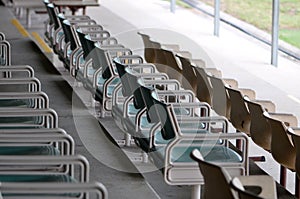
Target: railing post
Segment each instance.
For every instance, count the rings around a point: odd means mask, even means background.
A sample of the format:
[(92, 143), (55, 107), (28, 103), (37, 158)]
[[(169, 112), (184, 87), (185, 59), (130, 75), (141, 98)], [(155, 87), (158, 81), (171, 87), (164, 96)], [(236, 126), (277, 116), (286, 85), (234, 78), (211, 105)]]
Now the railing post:
[(219, 36), (219, 32), (220, 20), (220, 0), (215, 0), (214, 3), (214, 34), (215, 36)]
[(272, 42), (271, 59), (271, 64), (275, 66), (279, 65), (278, 64), (278, 41), (279, 23), (279, 14), (280, 0), (273, 0), (272, 11)]
[(170, 11), (173, 13), (175, 13), (176, 0), (170, 0)]

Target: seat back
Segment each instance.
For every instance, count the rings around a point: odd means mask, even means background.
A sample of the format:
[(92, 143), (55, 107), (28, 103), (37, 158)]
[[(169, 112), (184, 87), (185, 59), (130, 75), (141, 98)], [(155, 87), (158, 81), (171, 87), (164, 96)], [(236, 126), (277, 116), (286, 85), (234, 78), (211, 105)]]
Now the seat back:
[(145, 106), (141, 93), (139, 81), (140, 78), (137, 77), (129, 67), (128, 67), (126, 68), (125, 69), (125, 73), (126, 71), (125, 77), (129, 83), (129, 86), (131, 91), (134, 98), (133, 97), (133, 102), (134, 106), (136, 109), (140, 109), (145, 108)]
[(63, 31), (65, 36), (65, 43), (71, 42), (70, 43), (70, 48), (71, 50), (75, 50), (79, 45), (79, 43), (80, 42), (76, 41), (75, 37), (74, 33), (75, 34), (74, 30), (72, 30), (73, 28), (71, 27), (71, 23), (67, 20), (65, 18), (63, 14), (59, 14), (58, 16), (58, 20), (59, 19), (62, 26)]
[(54, 25), (54, 29), (57, 30), (59, 27), (60, 29), (60, 23), (57, 17), (58, 12), (56, 7), (55, 7), (53, 3), (49, 3), (48, 5), (47, 3), (47, 9), (49, 16), (50, 20), (52, 21)]
[(206, 73), (204, 69), (203, 68), (195, 67), (194, 66), (194, 70), (196, 75), (197, 88), (196, 92), (196, 96), (199, 100), (203, 102), (207, 102), (208, 104), (212, 106), (212, 97), (213, 99), (212, 92), (212, 87), (209, 81)]
[(230, 120), (234, 127), (241, 132), (243, 132), (249, 134), (250, 128), (250, 114), (247, 107), (242, 94), (241, 93), (241, 92), (235, 89), (229, 88), (231, 87), (226, 86), (226, 89), (229, 95), (231, 104), (230, 115)]
[(152, 87), (148, 87), (144, 86), (141, 79), (139, 79), (138, 82), (140, 85), (140, 93), (143, 100), (143, 104), (140, 104), (145, 106), (147, 110), (146, 115), (147, 113), (147, 119), (149, 123), (156, 123), (160, 122), (159, 118), (157, 116), (156, 112), (152, 108), (154, 107), (154, 103), (151, 96), (152, 92), (154, 92), (154, 88)]
[(190, 60), (189, 59), (178, 54), (176, 54), (176, 57), (180, 60), (181, 64), (182, 72), (181, 72), (183, 77), (181, 81), (183, 88), (189, 89), (193, 91), (196, 95), (197, 91), (197, 79), (196, 74), (194, 70), (194, 68), (191, 64)]
[(89, 57), (86, 56), (88, 56), (90, 51), (89, 44), (87, 43), (87, 39), (85, 38), (86, 34), (85, 34), (79, 29), (77, 29), (76, 32), (78, 36), (81, 46), (83, 50), (83, 56), (86, 61)]
[(250, 115), (251, 120), (250, 125), (250, 135), (252, 140), (259, 146), (268, 151), (270, 151), (271, 147), (271, 143), (272, 135), (271, 128), (266, 117), (263, 115), (265, 111), (263, 107), (259, 104), (254, 102), (247, 99), (245, 99), (245, 100), (247, 104)]
[(161, 134), (163, 138), (163, 139), (168, 140), (175, 138), (176, 134), (177, 131), (178, 133), (179, 128), (176, 122), (176, 121), (173, 110), (172, 111), (171, 105), (169, 105), (159, 100), (159, 99), (157, 96), (156, 92), (152, 92), (151, 96), (153, 101), (153, 106), (150, 110), (150, 113), (151, 117), (155, 117), (158, 118), (161, 126)]
[(155, 57), (155, 53), (152, 45), (150, 41), (150, 36), (140, 32), (137, 33), (142, 37), (142, 38), (144, 45), (144, 54), (145, 60), (149, 63), (154, 63)]
[(263, 115), (267, 118), (270, 125), (272, 134), (271, 145), (271, 153), (274, 159), (280, 164), (285, 167), (293, 170), (295, 169), (296, 155), (296, 150), (292, 143), (290, 135), (288, 135), (288, 130), (287, 132), (288, 127), (285, 125), (283, 121), (278, 120), (271, 117), (266, 113)]
[(98, 64), (101, 68), (102, 66), (102, 76), (104, 79), (108, 79), (112, 77), (113, 73), (113, 72), (110, 66), (108, 65), (112, 64), (110, 62), (110, 58), (109, 53), (108, 53), (104, 50), (99, 47), (96, 46), (95, 51), (96, 52), (92, 54), (93, 58), (93, 65), (95, 65), (97, 67)]
[(224, 116), (229, 119), (230, 117), (230, 99), (227, 92), (225, 88), (225, 85), (222, 79), (212, 76), (208, 75), (207, 76), (209, 79), (212, 86), (212, 107), (219, 115)]
[(231, 178), (227, 172), (226, 171), (226, 170), (221, 167), (205, 161), (204, 160), (199, 150), (196, 149), (192, 151), (191, 156), (198, 164), (201, 172), (204, 178), (204, 198), (207, 199), (237, 199), (236, 195), (234, 193), (230, 187), (229, 183), (230, 183)]
[(131, 89), (130, 88), (130, 83), (127, 77), (126, 78), (126, 73), (125, 68), (128, 66), (126, 66), (121, 63), (119, 58), (114, 58), (113, 62), (114, 62), (115, 65), (120, 79), (122, 84), (122, 93), (124, 97), (128, 97), (132, 95), (133, 94)]

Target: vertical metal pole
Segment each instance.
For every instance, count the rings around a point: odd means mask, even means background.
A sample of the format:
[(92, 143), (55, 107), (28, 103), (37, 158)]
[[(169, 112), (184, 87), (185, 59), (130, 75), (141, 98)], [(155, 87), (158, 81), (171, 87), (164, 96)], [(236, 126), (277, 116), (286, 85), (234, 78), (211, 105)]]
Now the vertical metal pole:
[(175, 13), (176, 0), (170, 0), (170, 11), (173, 13)]
[(200, 199), (201, 197), (201, 185), (193, 185), (192, 188), (191, 199)]
[(272, 43), (271, 60), (271, 64), (275, 66), (279, 65), (278, 64), (278, 44), (279, 20), (279, 14), (280, 0), (273, 0), (272, 11)]
[(214, 3), (214, 34), (215, 36), (219, 36), (219, 32), (220, 20), (220, 0), (215, 0)]

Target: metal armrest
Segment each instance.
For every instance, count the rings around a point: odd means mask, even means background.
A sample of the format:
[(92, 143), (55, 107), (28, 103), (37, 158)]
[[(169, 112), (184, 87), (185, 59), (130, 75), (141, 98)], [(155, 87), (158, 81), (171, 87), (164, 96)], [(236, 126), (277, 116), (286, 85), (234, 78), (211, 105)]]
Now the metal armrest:
[[(40, 156), (33, 155), (23, 155), (18, 156), (14, 155), (15, 156), (0, 156), (0, 175), (7, 175), (11, 174), (16, 175), (14, 174), (21, 175), (35, 175), (46, 174), (44, 175), (66, 174), (70, 173), (70, 177), (75, 177), (74, 172), (74, 166), (80, 166), (79, 173), (79, 177), (78, 182), (89, 182), (89, 164), (87, 160), (84, 156), (79, 155), (65, 156), (49, 156), (39, 155)], [(56, 165), (60, 165), (68, 167), (71, 165), (72, 166), (71, 171), (67, 170), (61, 170), (61, 166), (59, 170), (53, 170), (54, 166), (58, 166)], [(37, 170), (32, 169), (35, 166)], [(47, 168), (52, 168), (51, 170), (47, 170)]]
[[(78, 68), (76, 67), (79, 63), (78, 62), (80, 61), (80, 57), (83, 56), (83, 51), (81, 47), (77, 47), (75, 50), (74, 49), (70, 55), (70, 72), (72, 76), (75, 76), (75, 70)], [(75, 59), (75, 64), (74, 62)]]
[(6, 130), (1, 130), (0, 138), (1, 140), (0, 146), (4, 147), (33, 146), (47, 146), (51, 145), (55, 147), (59, 150), (61, 156), (62, 155), (74, 155), (75, 151), (75, 144), (73, 138), (69, 135), (59, 129), (45, 129), (48, 131), (42, 131), (39, 129), (33, 129), (32, 128), (30, 132), (26, 132), (22, 131), (25, 129), (10, 129)]
[[(159, 97), (160, 98), (164, 100), (165, 100), (166, 97), (168, 99), (170, 97), (175, 97), (175, 103), (179, 103), (180, 105), (182, 99), (180, 98), (184, 97), (184, 100), (187, 100), (188, 98), (188, 102), (194, 102), (195, 100), (195, 95), (193, 91), (187, 90), (156, 90), (157, 93)], [(169, 103), (171, 102), (169, 101), (165, 101)]]
[(66, 183), (62, 182), (56, 183), (49, 183), (45, 182), (41, 183), (35, 183), (29, 182), (21, 183), (1, 182), (1, 193), (5, 195), (9, 195), (14, 196), (17, 192), (21, 199), (23, 195), (29, 195), (33, 198), (36, 194), (39, 197), (47, 197), (52, 198), (50, 197), (56, 198), (60, 195), (66, 196), (71, 195), (84, 194), (95, 195), (95, 198), (100, 199), (108, 199), (108, 194), (107, 190), (104, 185), (98, 182), (88, 183), (89, 182), (81, 183)]
[(67, 133), (64, 129), (58, 128), (44, 129), (46, 128), (37, 128), (33, 129), (25, 128), (17, 128), (15, 129), (2, 129), (0, 130), (1, 134), (7, 134), (11, 135), (18, 134), (22, 134), (26, 135), (29, 134), (29, 135), (33, 134), (37, 134), (37, 136), (41, 136), (41, 134), (46, 134), (46, 136), (48, 136), (63, 135), (61, 136), (68, 135), (64, 138), (66, 138), (66, 142), (68, 142), (67, 147), (69, 147), (68, 149), (64, 148), (61, 146), (54, 145), (59, 148), (63, 155), (64, 154), (68, 155), (73, 155), (75, 152), (75, 144), (73, 138), (69, 135)]
[(29, 91), (32, 92), (36, 92), (41, 91), (41, 85), (40, 81), (36, 78), (35, 77), (31, 77), (29, 78), (10, 78), (0, 79), (0, 85), (22, 85), (26, 84), (29, 85)]
[(34, 77), (34, 71), (32, 67), (28, 65), (12, 65), (8, 66), (1, 66), (0, 69), (1, 72), (23, 72), (27, 74), (29, 78), (30, 77)]
[(116, 44), (106, 45), (102, 45), (101, 43), (100, 48), (101, 48), (105, 50), (109, 50), (116, 49), (124, 48), (124, 46), (120, 44)]
[[(138, 70), (138, 73), (155, 73), (157, 70), (155, 65), (150, 63), (140, 63), (138, 64), (132, 64), (128, 65), (129, 67), (130, 68), (131, 68), (136, 71)], [(144, 69), (146, 70), (150, 70), (148, 71), (144, 71)]]
[(84, 75), (83, 73), (84, 78), (87, 78), (88, 76), (88, 71), (89, 67), (92, 67), (92, 61), (94, 60), (90, 59), (86, 61), (83, 67), (84, 67), (84, 71), (83, 69)]
[(108, 38), (110, 37), (110, 33), (108, 31), (104, 30), (87, 30), (89, 31), (84, 31), (83, 33), (90, 36), (92, 38), (90, 39), (101, 38)]
[[(49, 99), (46, 93), (42, 92), (28, 92), (30, 93), (22, 92), (1, 92), (0, 99), (6, 99), (10, 100), (15, 99), (34, 99), (36, 104), (35, 105), (33, 108), (49, 108)], [(0, 105), (1, 107), (1, 103)]]
[(1, 32), (0, 33), (0, 40), (5, 40), (5, 34)]
[(131, 55), (123, 55), (119, 56), (120, 61), (123, 63), (131, 65), (132, 64), (139, 64), (143, 63), (143, 58), (141, 56), (137, 55), (133, 55), (129, 54)]
[(68, 43), (66, 43), (63, 49), (64, 58), (67, 58), (68, 56), (68, 52), (70, 48), (71, 44), (69, 41)]
[[(118, 101), (119, 101), (120, 96), (119, 93), (120, 93), (122, 89), (122, 86), (121, 81), (115, 88), (113, 91), (112, 96), (113, 96), (112, 99), (112, 106), (116, 106)], [(123, 96), (122, 97), (123, 99)]]
[[(42, 121), (42, 124), (37, 124), (34, 126), (39, 126), (43, 125), (47, 128), (58, 128), (58, 117), (56, 112), (52, 109), (41, 109), (21, 108), (8, 108), (10, 109), (5, 108), (1, 108), (0, 111), (0, 117), (6, 118), (6, 119), (10, 118), (19, 117), (43, 117), (45, 121)], [(0, 123), (0, 127), (24, 127), (33, 126), (33, 124), (29, 124), (25, 123), (24, 124), (20, 123)]]
[(169, 79), (167, 80), (143, 80), (144, 85), (147, 86), (152, 86), (156, 87), (157, 86), (162, 86), (163, 84), (164, 89), (167, 90), (170, 86), (174, 86), (174, 89), (171, 90), (179, 90), (180, 86), (180, 84), (178, 80), (173, 79)]
[(6, 54), (4, 55), (6, 59), (6, 65), (9, 65), (7, 66), (11, 65), (11, 47), (9, 42), (5, 40), (1, 40), (3, 41), (0, 41), (0, 46), (4, 46), (5, 48)]
[[(173, 109), (179, 108), (192, 109), (192, 111), (191, 116), (196, 117), (194, 116), (199, 117), (201, 115), (200, 119), (204, 116), (210, 116), (210, 112), (211, 108), (209, 104), (205, 102), (181, 102), (177, 103), (171, 103)], [(195, 109), (201, 109), (199, 110), (199, 114), (198, 116), (196, 112), (195, 114)]]
[(97, 41), (100, 46), (103, 45), (113, 45), (118, 43), (117, 39), (113, 37), (109, 37), (105, 38), (90, 38), (94, 41)]
[(75, 29), (76, 29), (80, 28), (82, 31), (91, 30), (103, 30), (103, 27), (102, 26), (98, 24), (86, 25), (79, 24), (75, 24)]
[[(242, 140), (242, 145), (241, 156), (242, 160), (238, 162), (217, 162), (217, 164), (226, 168), (230, 174), (230, 170), (234, 172), (234, 175), (248, 175), (249, 170), (248, 153), (248, 137), (243, 133), (211, 133), (203, 134), (199, 133), (192, 137), (185, 137), (177, 138), (170, 142), (167, 146), (165, 150), (164, 167), (164, 178), (166, 182), (171, 185), (176, 185), (180, 184), (191, 185), (203, 184), (203, 176), (199, 172), (199, 168), (198, 164), (194, 161), (178, 162), (173, 161), (172, 154), (172, 150), (178, 147), (182, 148), (186, 147), (187, 151), (189, 147), (198, 148), (203, 147), (203, 142), (205, 142), (205, 146), (215, 146), (221, 139), (228, 143), (232, 140)], [(224, 147), (229, 147), (229, 145), (224, 145)]]

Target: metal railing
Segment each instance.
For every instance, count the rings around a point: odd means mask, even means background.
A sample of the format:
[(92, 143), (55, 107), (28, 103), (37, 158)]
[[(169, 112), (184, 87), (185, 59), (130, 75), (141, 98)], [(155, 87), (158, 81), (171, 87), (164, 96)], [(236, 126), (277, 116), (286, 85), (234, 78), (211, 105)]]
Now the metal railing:
[[(271, 45), (271, 64), (275, 66), (279, 65), (278, 64), (278, 51), (280, 50), (285, 53), (299, 60), (300, 60), (300, 57), (284, 49), (279, 49), (278, 42), (279, 36), (278, 38), (279, 24), (279, 14), (280, 0), (271, 0), (273, 1), (272, 8), (272, 38), (271, 43), (263, 39), (261, 39), (257, 37), (252, 34), (249, 35), (251, 35), (260, 40), (266, 43)], [(214, 12), (213, 14), (203, 9), (198, 5), (197, 0), (180, 0), (182, 1), (194, 8), (203, 12), (213, 17), (214, 17), (214, 34), (215, 36), (219, 36), (220, 28), (220, 22), (221, 20), (225, 22), (227, 21), (222, 20), (220, 16), (220, 0), (214, 0)], [(174, 13), (175, 11), (176, 5), (176, 1), (174, 0), (170, 0), (170, 11)], [(237, 28), (248, 34), (248, 31), (244, 30), (240, 27), (234, 26)], [(230, 22), (226, 22), (232, 25)]]

